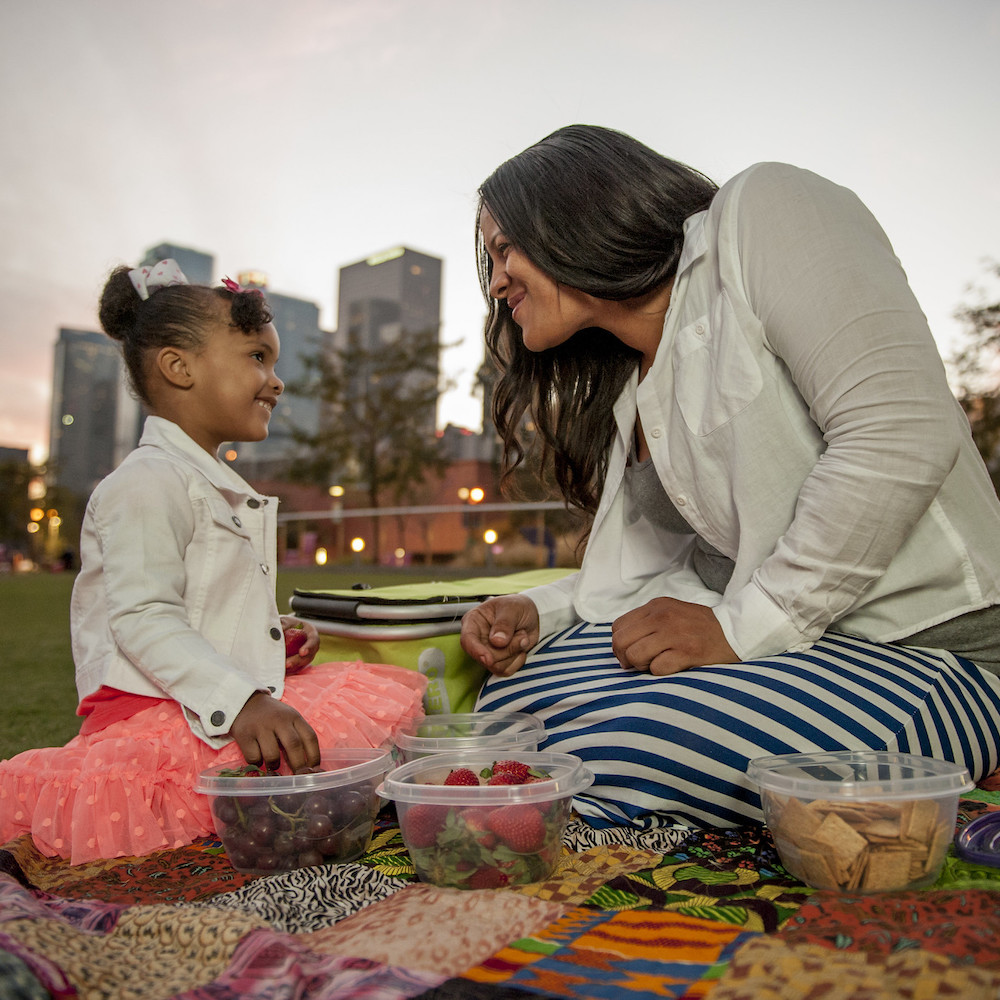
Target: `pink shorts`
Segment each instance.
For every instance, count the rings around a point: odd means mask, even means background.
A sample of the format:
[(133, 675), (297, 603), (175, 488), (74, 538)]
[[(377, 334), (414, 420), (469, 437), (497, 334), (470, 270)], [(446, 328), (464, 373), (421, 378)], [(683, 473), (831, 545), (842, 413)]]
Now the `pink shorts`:
[[(183, 846), (214, 831), (207, 798), (192, 791), (198, 774), (206, 768), (243, 759), (234, 742), (216, 750), (193, 735), (177, 702), (160, 702), (92, 734), (75, 736), (64, 747), (27, 750), (0, 764), (0, 845), (27, 831), (42, 854), (68, 858), (74, 865), (102, 858), (144, 855), (158, 849)], [(422, 698), (427, 680), (418, 672), (394, 666), (356, 662), (319, 664), (286, 678), (283, 701), (299, 711), (317, 733), (322, 747), (374, 747), (392, 739), (398, 730), (422, 714)]]

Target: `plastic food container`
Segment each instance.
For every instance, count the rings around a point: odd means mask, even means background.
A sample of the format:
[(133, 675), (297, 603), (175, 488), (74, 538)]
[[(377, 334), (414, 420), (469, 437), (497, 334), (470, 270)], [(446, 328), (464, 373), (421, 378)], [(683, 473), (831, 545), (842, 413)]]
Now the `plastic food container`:
[(567, 754), (543, 752), (519, 752), (513, 759), (527, 765), (535, 775), (545, 776), (525, 784), (447, 786), (442, 783), (453, 769), (468, 768), (476, 774), (493, 766), (496, 756), (491, 750), (432, 754), (402, 765), (386, 777), (378, 793), (395, 801), (402, 836), (421, 880), (437, 885), (462, 889), (495, 888), (538, 881), (549, 876), (557, 863), (573, 797), (588, 787), (595, 779), (578, 758)]
[(362, 748), (358, 749), (329, 749), (321, 751), (321, 772), (306, 774), (273, 773), (259, 776), (235, 776), (231, 772), (233, 765), (212, 768), (201, 772), (194, 791), (208, 795), (217, 831), (232, 867), (243, 873), (264, 874), (324, 864), (344, 863), (361, 857), (368, 845), (380, 804), (376, 789), (393, 764), (390, 748)]
[(974, 787), (964, 766), (919, 756), (879, 751), (838, 751), (779, 755), (751, 760), (748, 773), (760, 790), (764, 816), (786, 870), (812, 887), (860, 893), (918, 888), (935, 882), (954, 834), (959, 796)]
[(400, 762), (405, 763), (430, 754), (468, 750), (483, 750), (506, 755), (536, 751), (546, 735), (541, 720), (525, 713), (483, 712), (428, 715), (397, 735), (395, 741)]

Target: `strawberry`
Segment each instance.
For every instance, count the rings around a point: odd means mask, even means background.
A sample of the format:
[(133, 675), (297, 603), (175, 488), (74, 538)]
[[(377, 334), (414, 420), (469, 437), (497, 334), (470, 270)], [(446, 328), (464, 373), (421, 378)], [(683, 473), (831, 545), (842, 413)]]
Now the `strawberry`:
[(448, 813), (448, 807), (421, 803), (413, 805), (406, 811), (401, 824), (401, 829), (407, 844), (410, 848), (426, 848), (435, 846), (439, 834), (445, 829)]
[(467, 768), (458, 768), (450, 771), (444, 781), (444, 785), (449, 786), (479, 786), (479, 779), (471, 769)]
[(545, 844), (547, 833), (543, 816), (535, 806), (528, 804), (514, 804), (494, 809), (487, 821), (487, 826), (494, 833), (513, 851), (526, 854), (539, 852)]
[(509, 877), (504, 873), (495, 868), (485, 867), (477, 870), (469, 879), (467, 884), (470, 889), (481, 889), (498, 888), (506, 885), (509, 881)]
[(530, 773), (530, 769), (528, 765), (522, 762), (513, 760), (494, 761), (492, 772), (494, 777), (501, 774), (510, 775), (517, 779), (513, 781), (502, 782), (508, 784), (522, 784), (526, 782)]
[(503, 772), (499, 773), (494, 773), (489, 779), (487, 783), (489, 786), (504, 785), (520, 785), (524, 783), (517, 775), (511, 772)]
[(497, 845), (497, 836), (488, 829), (488, 820), (493, 810), (486, 807), (471, 807), (461, 811), (461, 819), (466, 828), (483, 848), (490, 850)]
[(297, 626), (293, 626), (285, 630), (284, 634), (285, 646), (285, 654), (286, 658), (296, 655), (307, 640), (307, 634), (304, 628)]

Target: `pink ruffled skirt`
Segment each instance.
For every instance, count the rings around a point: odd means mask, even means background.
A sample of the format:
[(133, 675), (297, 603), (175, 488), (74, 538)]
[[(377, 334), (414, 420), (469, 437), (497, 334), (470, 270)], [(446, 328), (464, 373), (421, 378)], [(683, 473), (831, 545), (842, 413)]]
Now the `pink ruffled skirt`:
[[(193, 735), (176, 702), (161, 702), (89, 735), (77, 735), (63, 747), (28, 750), (0, 764), (0, 845), (29, 831), (38, 850), (48, 856), (68, 858), (72, 864), (125, 856), (141, 856), (162, 848), (180, 847), (214, 832), (208, 798), (193, 791), (197, 775), (206, 768), (243, 760), (235, 742), (215, 750)], [(417, 672), (394, 666), (356, 662), (319, 664), (286, 678), (283, 701), (298, 710), (316, 731), (322, 747), (375, 747), (391, 740), (400, 729), (423, 714), (422, 699), (427, 679)]]

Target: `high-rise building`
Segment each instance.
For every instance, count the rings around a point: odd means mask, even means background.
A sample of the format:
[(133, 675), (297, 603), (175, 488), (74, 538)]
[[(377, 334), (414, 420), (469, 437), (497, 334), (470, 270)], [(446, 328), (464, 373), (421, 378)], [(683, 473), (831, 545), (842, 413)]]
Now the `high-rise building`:
[[(118, 392), (114, 436), (114, 465), (118, 465), (138, 444), (145, 418), (144, 408), (132, 393), (126, 378), (122, 378)], [(214, 256), (191, 248), (169, 243), (162, 243), (147, 249), (138, 265), (143, 266), (151, 265), (165, 259), (175, 259), (190, 283), (211, 285), (213, 281)]]
[(211, 285), (213, 281), (214, 256), (188, 247), (167, 243), (162, 243), (148, 249), (139, 265), (151, 265), (165, 259), (174, 259), (190, 283)]
[[(440, 324), (441, 288), (443, 263), (441, 259), (403, 247), (398, 247), (339, 269), (338, 326), (334, 342), (339, 348), (350, 344), (375, 353), (403, 336), (432, 332), (439, 334)], [(429, 433), (433, 433), (436, 423), (436, 408), (424, 415)]]
[(120, 355), (116, 345), (104, 334), (90, 331), (61, 328), (55, 349), (49, 452), (50, 477), (54, 484), (85, 500), (96, 484), (115, 467), (114, 446), (118, 396), (122, 380)]
[[(318, 425), (319, 401), (286, 391), (280, 397), (270, 420), (268, 437), (264, 441), (235, 443), (233, 449), (237, 455), (234, 465), (241, 474), (249, 478), (273, 478), (283, 474), (300, 447), (295, 443), (293, 429), (315, 434)], [(322, 336), (319, 325), (320, 309), (314, 302), (268, 290), (266, 276), (258, 272), (244, 272), (239, 275), (239, 283), (245, 287), (260, 287), (265, 293), (274, 316), (274, 324), (280, 340), (280, 354), (276, 372), (287, 386), (304, 378), (307, 369), (304, 358), (322, 349)]]

